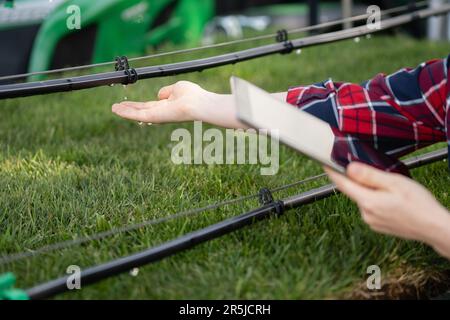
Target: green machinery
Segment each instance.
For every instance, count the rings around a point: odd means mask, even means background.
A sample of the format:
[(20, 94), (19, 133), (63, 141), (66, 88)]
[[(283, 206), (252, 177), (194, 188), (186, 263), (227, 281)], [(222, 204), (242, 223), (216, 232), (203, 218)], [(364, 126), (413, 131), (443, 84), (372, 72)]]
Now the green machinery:
[(111, 61), (118, 55), (143, 55), (148, 47), (155, 46), (167, 41), (174, 43), (195, 43), (200, 40), (207, 22), (213, 17), (215, 9), (214, 0), (52, 0), (9, 0), (0, 5), (0, 38), (2, 42), (0, 49), (0, 75), (5, 75), (46, 70), (70, 66)]

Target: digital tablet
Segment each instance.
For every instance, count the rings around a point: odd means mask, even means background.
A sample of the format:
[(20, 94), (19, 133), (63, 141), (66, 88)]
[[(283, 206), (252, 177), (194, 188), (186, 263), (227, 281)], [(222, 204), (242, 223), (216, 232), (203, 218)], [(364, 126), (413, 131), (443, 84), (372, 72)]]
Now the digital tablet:
[(332, 129), (328, 123), (293, 106), (285, 102), (278, 100), (269, 93), (254, 85), (242, 79), (235, 77), (231, 77), (231, 86), (237, 108), (237, 116), (240, 121), (255, 129), (266, 129), (269, 133), (277, 132), (277, 138), (283, 143), (303, 154), (341, 173), (345, 173), (345, 168), (348, 163), (343, 163), (342, 158), (337, 161), (333, 155), (333, 149), (336, 139)]

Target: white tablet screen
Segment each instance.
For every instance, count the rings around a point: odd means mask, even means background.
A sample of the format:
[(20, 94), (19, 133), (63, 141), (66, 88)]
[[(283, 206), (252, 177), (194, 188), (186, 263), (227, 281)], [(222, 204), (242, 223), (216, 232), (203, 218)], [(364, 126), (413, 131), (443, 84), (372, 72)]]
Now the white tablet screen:
[(329, 124), (307, 113), (300, 110), (289, 104), (275, 98), (265, 91), (246, 81), (235, 77), (231, 77), (232, 91), (235, 97), (237, 106), (237, 115), (239, 120), (256, 129), (266, 129), (270, 131), (278, 132), (278, 137), (281, 142), (310, 157), (315, 160), (332, 168), (340, 172), (345, 172), (346, 163), (338, 163), (333, 157), (333, 148), (335, 144), (335, 136)]

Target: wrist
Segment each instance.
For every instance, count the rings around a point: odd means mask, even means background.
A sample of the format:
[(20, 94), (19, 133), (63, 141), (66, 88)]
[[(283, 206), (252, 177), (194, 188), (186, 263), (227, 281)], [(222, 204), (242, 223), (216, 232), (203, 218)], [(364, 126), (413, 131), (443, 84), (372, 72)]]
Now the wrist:
[(229, 94), (220, 94), (206, 91), (201, 98), (201, 103), (199, 103), (197, 111), (197, 119), (204, 121), (217, 126), (228, 128), (240, 129), (241, 128), (246, 128), (246, 126), (237, 119), (235, 101), (233, 96)]
[(205, 113), (207, 112), (209, 104), (210, 105), (211, 105), (211, 101), (213, 101), (215, 94), (215, 93), (204, 90), (203, 90), (198, 93), (194, 95), (191, 96), (191, 98), (190, 102), (187, 106), (187, 110), (189, 113), (190, 118), (195, 121), (199, 120), (203, 120), (202, 118)]

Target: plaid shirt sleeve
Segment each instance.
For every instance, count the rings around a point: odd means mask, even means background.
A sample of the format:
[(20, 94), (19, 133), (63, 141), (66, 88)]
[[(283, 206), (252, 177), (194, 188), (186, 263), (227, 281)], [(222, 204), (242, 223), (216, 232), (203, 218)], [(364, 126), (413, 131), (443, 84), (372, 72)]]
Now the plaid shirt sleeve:
[(449, 68), (449, 57), (445, 59), (428, 61), (414, 68), (404, 68), (390, 75), (380, 74), (361, 84), (327, 81), (312, 85), (291, 87), (288, 92), (287, 102), (329, 123), (336, 134), (336, 140), (333, 156), (342, 162), (347, 162), (355, 160), (365, 162), (387, 171), (407, 173), (406, 167), (397, 159), (416, 150), (440, 141), (447, 141), (450, 149), (450, 134), (448, 129), (450, 124), (450, 115), (448, 111), (450, 102), (450, 84), (447, 80)]

